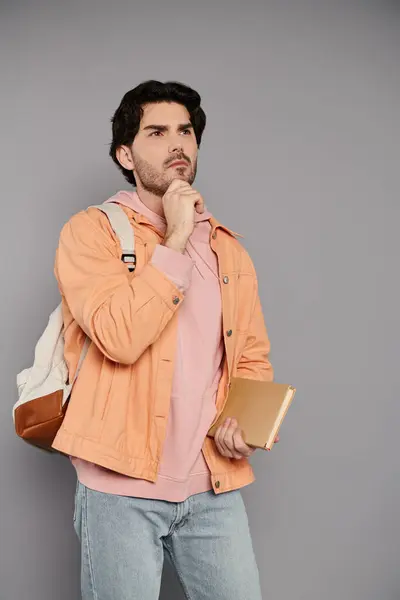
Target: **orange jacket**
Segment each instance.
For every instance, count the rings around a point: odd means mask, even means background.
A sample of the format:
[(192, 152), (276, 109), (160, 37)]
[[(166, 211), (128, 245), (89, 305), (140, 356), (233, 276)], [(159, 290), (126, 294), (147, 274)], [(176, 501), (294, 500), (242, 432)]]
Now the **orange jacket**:
[[(165, 438), (174, 366), (177, 326), (177, 312), (185, 297), (166, 276), (149, 262), (155, 246), (162, 241), (162, 236), (146, 218), (124, 206), (135, 232), (136, 269), (132, 274), (121, 260), (121, 247), (105, 215), (94, 207), (73, 216), (62, 229), (56, 254), (55, 273), (62, 297), (65, 329), (65, 358), (72, 378), (76, 369), (85, 333), (93, 340), (73, 390), (65, 417), (53, 443), (53, 448), (68, 455), (76, 456), (129, 476), (155, 481)], [(237, 376), (272, 381), (273, 369), (268, 358), (270, 345), (260, 303), (256, 274), (250, 257), (232, 232), (212, 218), (210, 243), (218, 258), (221, 287), (225, 352), (223, 371), (216, 398), (217, 418), (222, 410), (232, 376)], [(214, 492), (219, 493), (242, 487), (254, 481), (254, 473), (247, 459), (229, 459), (219, 454), (213, 439), (206, 437), (202, 450), (210, 470)]]

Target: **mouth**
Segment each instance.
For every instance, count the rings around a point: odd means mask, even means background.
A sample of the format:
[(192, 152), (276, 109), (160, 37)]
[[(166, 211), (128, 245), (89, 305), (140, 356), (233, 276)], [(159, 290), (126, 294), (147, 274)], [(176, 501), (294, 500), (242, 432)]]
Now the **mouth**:
[(173, 167), (189, 166), (187, 162), (182, 160), (177, 160), (179, 161), (174, 161), (174, 162), (170, 164), (168, 168)]

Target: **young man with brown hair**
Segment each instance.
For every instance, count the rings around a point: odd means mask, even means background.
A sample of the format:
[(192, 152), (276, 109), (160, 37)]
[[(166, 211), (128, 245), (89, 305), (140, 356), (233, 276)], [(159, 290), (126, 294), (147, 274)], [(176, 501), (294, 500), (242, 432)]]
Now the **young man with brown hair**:
[(270, 347), (259, 298), (256, 274), (251, 260), (233, 232), (220, 224), (209, 212), (200, 193), (192, 187), (196, 175), (198, 152), (206, 120), (198, 92), (180, 83), (147, 81), (125, 94), (112, 119), (112, 139), (110, 155), (134, 190), (119, 192), (107, 200), (121, 205), (135, 231), (136, 270), (131, 274), (121, 259), (121, 247), (104, 213), (92, 207), (73, 216), (62, 230), (56, 256), (55, 271), (62, 296), (65, 328), (65, 355), (72, 378), (86, 333), (92, 342), (73, 390), (65, 418), (52, 446), (70, 456), (78, 476), (75, 500), (74, 525), (81, 544), (81, 576), (83, 600), (157, 600), (165, 551), (174, 565), (188, 600), (261, 600), (259, 577), (240, 488), (255, 480), (248, 458), (254, 450), (247, 446), (234, 419), (220, 427), (214, 439), (207, 437), (208, 430), (221, 411), (233, 376), (273, 380), (273, 369), (268, 358)]

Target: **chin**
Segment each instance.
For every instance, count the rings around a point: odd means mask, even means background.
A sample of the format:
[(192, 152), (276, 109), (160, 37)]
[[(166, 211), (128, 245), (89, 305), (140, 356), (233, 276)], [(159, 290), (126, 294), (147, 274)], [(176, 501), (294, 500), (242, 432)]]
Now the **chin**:
[(188, 173), (184, 173), (176, 172), (170, 177), (170, 181), (174, 180), (175, 179), (181, 179), (185, 181), (189, 181), (190, 179), (190, 174)]

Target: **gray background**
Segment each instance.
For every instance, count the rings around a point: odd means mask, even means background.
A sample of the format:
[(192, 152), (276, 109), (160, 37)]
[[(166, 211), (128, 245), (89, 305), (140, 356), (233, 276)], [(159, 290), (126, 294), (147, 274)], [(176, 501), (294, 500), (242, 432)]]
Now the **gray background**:
[[(52, 270), (59, 230), (71, 214), (128, 186), (107, 155), (111, 116), (124, 93), (146, 78), (180, 80), (200, 90), (208, 117), (196, 183), (216, 217), (244, 236), (259, 273), (262, 301), (272, 344), (271, 356), (278, 381), (295, 383), (299, 392), (281, 430), (281, 441), (269, 455), (259, 452), (252, 459), (258, 481), (244, 490), (265, 597), (286, 600), (398, 600), (400, 596), (398, 401), (399, 362), (399, 204), (400, 8), (397, 2), (318, 2), (204, 1), (54, 1), (2, 0), (0, 17), (2, 234), (1, 239), (1, 301), (0, 510), (1, 527), (0, 600), (69, 600), (79, 598), (78, 544), (72, 525), (75, 478), (72, 466), (62, 456), (48, 456), (24, 444), (14, 434), (10, 410), (16, 399), (15, 374), (32, 362), (34, 346), (59, 298)], [(161, 599), (183, 598), (174, 574), (166, 567)]]

